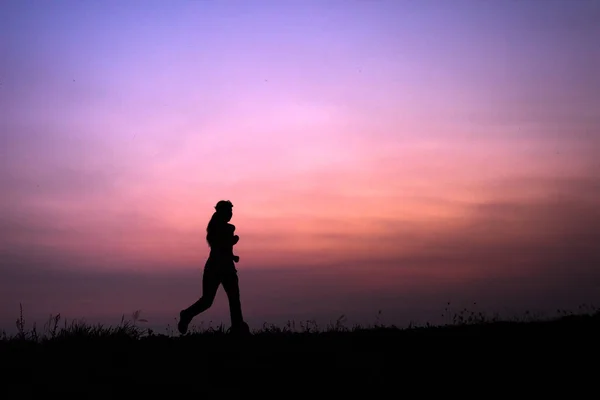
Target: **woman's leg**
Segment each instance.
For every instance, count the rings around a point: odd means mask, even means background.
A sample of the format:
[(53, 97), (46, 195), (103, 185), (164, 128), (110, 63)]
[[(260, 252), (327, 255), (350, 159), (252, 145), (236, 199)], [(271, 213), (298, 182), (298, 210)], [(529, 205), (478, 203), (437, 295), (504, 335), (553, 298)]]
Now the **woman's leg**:
[(178, 329), (182, 335), (186, 333), (189, 324), (194, 317), (206, 310), (212, 305), (220, 283), (219, 274), (210, 268), (205, 268), (203, 275), (202, 288), (202, 297), (188, 308), (180, 312), (180, 320), (178, 324)]
[(228, 297), (230, 312), (232, 330), (242, 329), (246, 326), (243, 319), (241, 305), (239, 286), (239, 282), (236, 269), (231, 270), (223, 274), (222, 281), (223, 287)]

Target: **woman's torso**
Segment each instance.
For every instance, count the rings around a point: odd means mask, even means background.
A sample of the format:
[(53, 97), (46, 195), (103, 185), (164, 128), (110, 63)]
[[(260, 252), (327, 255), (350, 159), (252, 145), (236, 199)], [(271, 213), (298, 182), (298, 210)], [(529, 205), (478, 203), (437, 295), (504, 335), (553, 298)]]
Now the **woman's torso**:
[(207, 240), (210, 246), (209, 263), (212, 266), (233, 266), (233, 234), (232, 225), (225, 223), (219, 223), (212, 226), (207, 236)]

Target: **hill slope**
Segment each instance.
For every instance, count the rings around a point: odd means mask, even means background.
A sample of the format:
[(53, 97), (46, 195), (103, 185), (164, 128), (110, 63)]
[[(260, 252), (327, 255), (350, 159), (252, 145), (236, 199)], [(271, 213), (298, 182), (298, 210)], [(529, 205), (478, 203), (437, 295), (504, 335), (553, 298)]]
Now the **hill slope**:
[(487, 396), (494, 392), (510, 388), (524, 395), (525, 387), (534, 388), (537, 396), (544, 390), (554, 392), (567, 383), (570, 395), (575, 390), (582, 390), (598, 376), (600, 313), (589, 315), (569, 316), (548, 321), (475, 323), (450, 326), (403, 329), (381, 327), (368, 329), (335, 329), (323, 332), (295, 332), (274, 328), (263, 330), (245, 338), (237, 338), (220, 331), (211, 331), (178, 337), (150, 335), (128, 324), (113, 329), (75, 325), (56, 333), (53, 339), (35, 340), (33, 332), (0, 341), (0, 365), (4, 389), (10, 393), (16, 391), (25, 397), (40, 393), (75, 394), (80, 398), (119, 398), (129, 393), (155, 395), (163, 391), (171, 396), (181, 394), (216, 395), (230, 397), (266, 396), (287, 397), (302, 394), (318, 397), (325, 394), (338, 396), (427, 394), (440, 391), (446, 394), (468, 392)]

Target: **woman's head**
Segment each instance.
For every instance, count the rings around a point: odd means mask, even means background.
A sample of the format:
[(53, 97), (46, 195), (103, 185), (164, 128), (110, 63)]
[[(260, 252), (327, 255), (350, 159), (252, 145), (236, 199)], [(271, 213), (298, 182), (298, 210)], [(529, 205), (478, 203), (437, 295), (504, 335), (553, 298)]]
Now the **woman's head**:
[(228, 200), (221, 200), (215, 205), (216, 212), (215, 214), (221, 219), (226, 222), (230, 221), (232, 217), (232, 212), (233, 204)]

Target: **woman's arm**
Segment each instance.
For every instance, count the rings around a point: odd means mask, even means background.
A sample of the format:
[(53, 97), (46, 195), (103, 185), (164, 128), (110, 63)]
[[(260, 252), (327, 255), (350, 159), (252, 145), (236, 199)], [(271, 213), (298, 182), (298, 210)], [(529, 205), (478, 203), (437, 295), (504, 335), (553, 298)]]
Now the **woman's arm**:
[(230, 235), (232, 245), (233, 245), (237, 244), (239, 240), (239, 236), (234, 234), (236, 228), (235, 225), (231, 224), (227, 224), (228, 231), (228, 235)]

